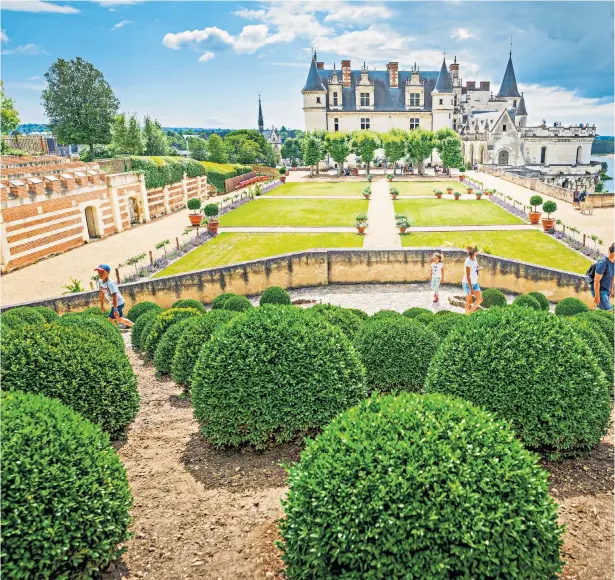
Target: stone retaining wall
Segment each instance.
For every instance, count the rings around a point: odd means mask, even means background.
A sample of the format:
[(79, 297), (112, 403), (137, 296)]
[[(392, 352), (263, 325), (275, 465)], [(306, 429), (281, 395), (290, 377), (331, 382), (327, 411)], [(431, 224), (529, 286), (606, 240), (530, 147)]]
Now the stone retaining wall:
[[(176, 300), (191, 298), (207, 303), (224, 291), (250, 296), (257, 295), (273, 285), (289, 288), (309, 287), (332, 284), (406, 283), (427, 281), (430, 274), (429, 264), (435, 248), (408, 248), (391, 250), (349, 249), (314, 250), (294, 253), (141, 282), (123, 285), (122, 290), (128, 307), (137, 302), (150, 300), (169, 308)], [(553, 303), (572, 295), (590, 305), (592, 301), (584, 276), (488, 255), (479, 255), (479, 262), (483, 268), (480, 273), (480, 282), (483, 287), (497, 288), (507, 293), (526, 293), (532, 291), (542, 291)], [(33, 302), (27, 304), (48, 306), (60, 312), (77, 311), (99, 304), (98, 292), (87, 292)], [(461, 280), (466, 253), (460, 250), (443, 249), (447, 283)]]

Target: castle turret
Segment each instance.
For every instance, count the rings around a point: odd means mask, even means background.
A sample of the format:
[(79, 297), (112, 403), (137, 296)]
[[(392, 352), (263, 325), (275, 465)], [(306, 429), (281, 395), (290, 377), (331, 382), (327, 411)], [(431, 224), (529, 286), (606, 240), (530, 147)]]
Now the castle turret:
[(432, 92), (432, 114), (433, 122), (432, 129), (436, 131), (444, 127), (452, 127), (452, 116), (454, 109), (454, 91), (445, 58), (444, 58), (438, 78), (434, 89)]
[(505, 72), (500, 89), (497, 95), (500, 99), (505, 98), (508, 102), (508, 108), (517, 108), (519, 100), (521, 96), (519, 93), (512, 61), (512, 52), (509, 53), (509, 58)]
[(302, 90), (304, 105), (303, 109), (305, 114), (305, 127), (306, 131), (319, 130), (326, 130), (327, 126), (326, 119), (326, 99), (327, 91), (318, 70), (316, 53), (314, 52), (307, 78), (305, 85)]
[(259, 100), (258, 119), (258, 129), (260, 133), (263, 133), (264, 129), (264, 123), (262, 111), (261, 101), (260, 94), (259, 96)]
[(515, 120), (516, 124), (520, 127), (525, 127), (527, 123), (528, 115), (526, 107), (524, 98), (524, 94), (522, 92), (515, 114)]

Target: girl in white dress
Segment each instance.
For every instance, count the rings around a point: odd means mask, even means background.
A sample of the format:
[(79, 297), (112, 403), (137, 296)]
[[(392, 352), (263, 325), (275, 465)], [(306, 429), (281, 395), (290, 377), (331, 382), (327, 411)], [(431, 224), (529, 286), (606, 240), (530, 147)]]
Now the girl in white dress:
[(439, 302), (439, 288), (443, 278), (444, 272), (443, 257), (441, 253), (434, 253), (432, 257), (431, 269), (432, 273), (431, 278), (431, 288), (434, 293), (433, 302), (435, 303)]

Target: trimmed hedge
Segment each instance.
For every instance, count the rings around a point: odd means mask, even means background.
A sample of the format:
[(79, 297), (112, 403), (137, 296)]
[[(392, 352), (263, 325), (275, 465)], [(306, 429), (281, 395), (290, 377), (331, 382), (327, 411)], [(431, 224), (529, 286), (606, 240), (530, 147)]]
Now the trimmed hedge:
[(517, 308), (521, 307), (528, 308), (535, 310), (542, 310), (541, 306), (537, 299), (533, 297), (526, 294), (527, 295), (520, 295), (515, 298), (510, 306)]
[(505, 294), (499, 290), (491, 288), (488, 288), (482, 291), (483, 301), (482, 306), (487, 309), (494, 307), (503, 307), (507, 306), (507, 300)]
[(599, 331), (609, 344), (612, 346), (614, 342), (614, 322), (600, 313), (604, 311), (595, 310), (591, 310), (593, 311), (583, 312), (574, 316), (586, 320), (591, 323), (594, 328)]
[(249, 299), (244, 296), (231, 296), (224, 304), (224, 309), (229, 311), (242, 312), (246, 311), (253, 308), (253, 307)]
[(318, 316), (340, 329), (349, 340), (353, 340), (356, 334), (362, 325), (364, 321), (353, 312), (345, 308), (329, 304), (318, 304), (304, 311), (309, 314)]
[(47, 323), (51, 323), (56, 322), (59, 318), (59, 314), (54, 310), (50, 308), (42, 306), (36, 306), (31, 308), (41, 314)]
[(109, 342), (121, 351), (125, 350), (125, 344), (119, 329), (112, 323), (106, 319), (98, 316), (84, 315), (80, 313), (73, 313), (62, 316), (58, 321), (59, 325), (76, 327), (80, 328), (99, 338)]
[(530, 292), (526, 295), (531, 296), (537, 300), (542, 310), (546, 311), (550, 311), (550, 302), (544, 294), (540, 292), (534, 291), (535, 292)]
[(173, 378), (178, 384), (186, 386), (190, 385), (194, 368), (204, 344), (209, 341), (214, 331), (219, 327), (231, 321), (237, 314), (233, 312), (224, 310), (210, 311), (207, 315), (188, 319), (176, 346), (171, 372)]
[(282, 556), (288, 577), (298, 580), (333, 578), (404, 578), (427, 579), (462, 578), (504, 578), (520, 580), (557, 577), (564, 564), (560, 556), (564, 528), (557, 523), (557, 506), (548, 493), (548, 474), (540, 467), (537, 457), (524, 449), (508, 426), (479, 408), (461, 400), (435, 395), (424, 396), (402, 393), (397, 396), (374, 397), (339, 415), (317, 438), (308, 442), (299, 462), (290, 467), (289, 490), (283, 505), (287, 517), (280, 522)]
[(202, 161), (201, 164), (204, 168), (208, 183), (214, 186), (218, 192), (225, 192), (225, 180), (248, 173), (252, 171), (252, 167), (235, 164), (220, 164), (206, 161)]
[(117, 546), (128, 540), (132, 497), (124, 468), (106, 434), (101, 429), (58, 401), (39, 395), (16, 392), (2, 392), (1, 442), (3, 463), (2, 478), (2, 571), (5, 578), (96, 578), (121, 552)]
[[(78, 313), (78, 314), (85, 315), (89, 316), (108, 317), (109, 312), (108, 311), (104, 311), (98, 306), (94, 307), (90, 307)], [(70, 313), (73, 314), (75, 313)]]
[(204, 314), (200, 311), (193, 308), (171, 308), (158, 314), (155, 319), (149, 331), (145, 340), (142, 344), (143, 349), (147, 357), (151, 360), (153, 360), (156, 350), (163, 336), (171, 326), (183, 319)]
[(119, 351), (117, 347), (81, 328), (57, 324), (40, 327), (28, 326), (11, 333), (7, 340), (2, 341), (3, 354), (1, 362), (2, 384), (4, 390), (12, 391), (17, 390), (45, 395), (58, 399), (94, 423), (98, 424), (114, 438), (122, 435), (125, 428), (136, 416), (139, 406), (139, 397), (135, 375), (125, 353)]
[(459, 324), (463, 323), (466, 317), (465, 315), (449, 311), (451, 315), (447, 316), (435, 316), (433, 320), (429, 324), (428, 328), (438, 336), (442, 340)]
[(159, 157), (152, 158), (135, 156), (131, 158), (133, 170), (143, 171), (145, 178), (145, 185), (147, 189), (159, 188), (182, 181), (185, 173), (195, 174), (201, 169), (197, 170), (192, 165), (189, 170), (183, 159), (179, 158), (167, 157), (164, 160)]
[(274, 286), (265, 290), (261, 296), (259, 303), (261, 306), (265, 304), (276, 304), (291, 305), (291, 298), (289, 293), (284, 289), (278, 286)]
[(571, 316), (585, 312), (589, 311), (588, 307), (585, 303), (578, 299), (573, 297), (569, 297), (562, 300), (556, 304), (555, 310), (555, 314), (559, 316)]
[(435, 313), (436, 316), (445, 316), (451, 314), (458, 314), (457, 312), (449, 310), (440, 310)]
[(512, 422), (514, 429), (528, 447), (563, 454), (591, 449), (607, 431), (610, 414), (610, 397), (606, 378), (586, 343), (571, 331), (566, 321), (549, 313), (523, 308), (485, 310), (468, 317), (462, 326), (451, 331), (432, 360), (425, 384), (425, 392), (438, 392), (462, 397)]
[(418, 315), (413, 318), (409, 319), (420, 323), (424, 325), (428, 325), (432, 322), (436, 315), (432, 312), (427, 312)]
[(347, 308), (348, 311), (351, 312), (356, 315), (364, 321), (369, 319), (370, 317), (367, 313), (359, 309), (353, 308)]
[(438, 336), (420, 323), (400, 316), (368, 321), (363, 324), (355, 338), (354, 344), (360, 359), (366, 370), (366, 382), (368, 390), (386, 392), (399, 390), (418, 391), (422, 389), (429, 363), (440, 342)]
[(45, 317), (39, 312), (33, 308), (29, 307), (17, 307), (2, 313), (1, 317), (3, 321), (8, 323), (11, 327), (20, 327), (26, 325), (41, 325), (46, 323)]
[(157, 316), (162, 310), (159, 306), (155, 309), (150, 309), (139, 315), (131, 330), (131, 343), (133, 348), (137, 350), (142, 350), (145, 341), (150, 328)]
[(426, 308), (418, 307), (411, 307), (403, 312), (403, 316), (407, 317), (408, 318), (414, 318), (422, 314), (429, 313), (432, 311)]
[(155, 351), (154, 358), (154, 365), (157, 371), (162, 374), (168, 374), (171, 372), (173, 360), (176, 350), (177, 344), (183, 333), (187, 324), (199, 317), (189, 317), (172, 324), (163, 335)]
[(135, 323), (139, 317), (146, 312), (150, 310), (162, 310), (161, 307), (154, 303), (149, 301), (145, 301), (136, 304), (130, 308), (126, 316), (130, 320)]
[(204, 313), (208, 311), (205, 305), (199, 301), (194, 299), (182, 299), (175, 302), (172, 306), (172, 308), (193, 308), (198, 310)]
[(363, 369), (351, 344), (341, 331), (327, 323), (298, 309), (287, 307), (269, 307), (250, 310), (230, 323), (218, 329), (203, 347), (193, 373), (191, 395), (195, 414), (205, 438), (215, 446), (248, 444), (263, 449), (272, 440), (278, 443), (286, 442), (325, 425), (341, 411), (353, 405), (365, 396)]
[(236, 294), (232, 293), (223, 293), (214, 298), (211, 304), (211, 310), (223, 309), (227, 301), (231, 298), (237, 296)]
[(371, 320), (392, 319), (396, 319), (401, 318), (402, 314), (396, 311), (388, 309), (384, 309), (377, 312), (371, 316)]

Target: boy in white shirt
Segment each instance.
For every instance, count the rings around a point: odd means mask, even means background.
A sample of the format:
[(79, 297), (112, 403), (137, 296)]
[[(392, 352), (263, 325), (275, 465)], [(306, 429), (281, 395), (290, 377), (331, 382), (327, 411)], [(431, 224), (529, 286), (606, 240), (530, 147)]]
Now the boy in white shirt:
[(443, 257), (441, 253), (434, 253), (432, 257), (431, 268), (432, 273), (431, 282), (431, 288), (434, 293), (433, 303), (439, 302), (439, 288), (442, 281), (444, 272), (443, 261)]
[(465, 313), (468, 315), (476, 311), (483, 300), (481, 290), (478, 281), (478, 275), (479, 267), (476, 259), (477, 247), (467, 247), (468, 256), (464, 264), (464, 275), (462, 281), (462, 287), (466, 296)]
[(94, 270), (98, 273), (100, 280), (99, 286), (100, 290), (99, 297), (101, 310), (105, 313), (104, 302), (105, 297), (111, 306), (111, 310), (108, 317), (113, 324), (121, 323), (128, 327), (132, 327), (133, 323), (129, 320), (123, 317), (123, 309), (125, 302), (117, 284), (110, 279), (109, 275), (110, 271), (110, 267), (105, 264), (101, 264)]

